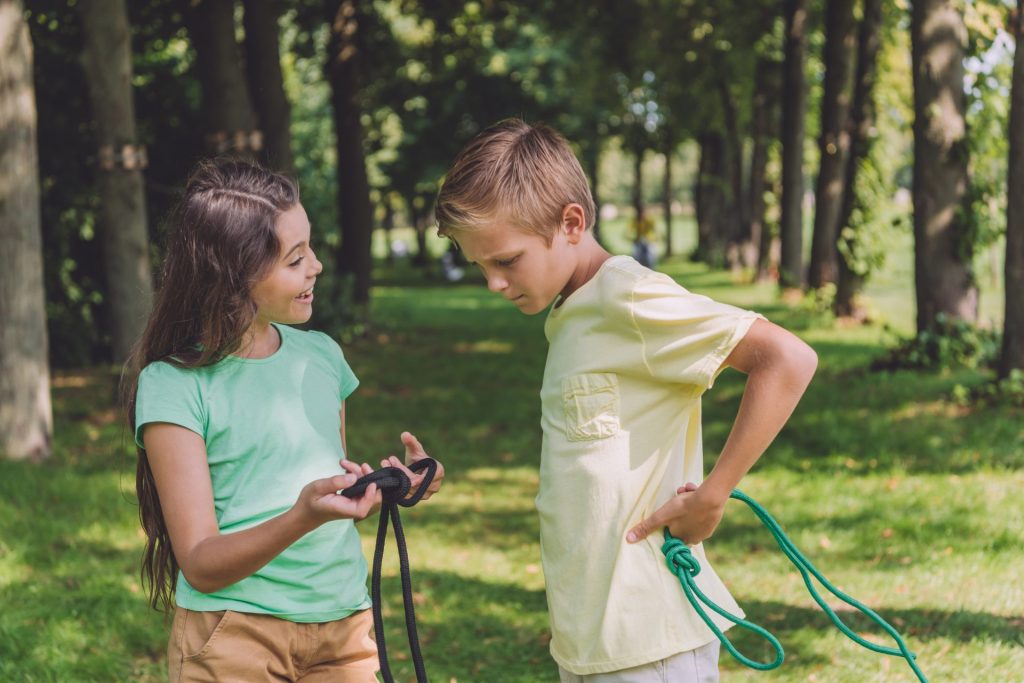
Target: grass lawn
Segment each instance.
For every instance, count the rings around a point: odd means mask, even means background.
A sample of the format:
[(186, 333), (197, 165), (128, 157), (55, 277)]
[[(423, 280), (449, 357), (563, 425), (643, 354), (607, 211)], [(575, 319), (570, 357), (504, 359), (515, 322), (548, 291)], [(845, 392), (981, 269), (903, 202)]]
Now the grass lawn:
[[(819, 373), (792, 421), (742, 486), (780, 521), (799, 547), (835, 584), (880, 612), (904, 634), (931, 681), (1024, 681), (1024, 546), (1024, 421), (1020, 410), (996, 407), (971, 412), (948, 399), (952, 387), (985, 380), (980, 372), (870, 374), (865, 368), (887, 337), (878, 327), (843, 329), (819, 324), (812, 314), (780, 305), (769, 286), (734, 284), (729, 275), (675, 260), (663, 268), (693, 290), (756, 310), (795, 330), (820, 353)], [(421, 637), (432, 681), (556, 682), (557, 674), (547, 652), (548, 637), (534, 503), (540, 442), (538, 393), (545, 352), (541, 317), (525, 317), (475, 283), (446, 286), (400, 269), (382, 272), (375, 294), (373, 332), (345, 349), (363, 385), (349, 403), (349, 440), (353, 459), (374, 461), (399, 449), (398, 432), (412, 430), (446, 466), (449, 478), (442, 496), (405, 513)], [(167, 627), (161, 616), (148, 610), (137, 577), (142, 541), (133, 500), (134, 460), (113, 401), (116, 372), (93, 370), (55, 376), (56, 458), (46, 466), (0, 462), (0, 681), (162, 681)], [(801, 580), (744, 505), (733, 502), (707, 553), (752, 620), (771, 629), (786, 647), (786, 663), (776, 672), (755, 672), (722, 655), (723, 681), (913, 681), (904, 662), (862, 650), (835, 630), (806, 593)], [(742, 389), (742, 374), (726, 372), (705, 399), (705, 437), (710, 459), (724, 441)], [(413, 680), (405, 644), (396, 560), (389, 555), (384, 587), (389, 649), (401, 681)], [(741, 650), (759, 659), (771, 656), (757, 639), (735, 635)], [(371, 555), (376, 520), (363, 525), (365, 550)], [(866, 619), (850, 617), (857, 632), (874, 633)]]

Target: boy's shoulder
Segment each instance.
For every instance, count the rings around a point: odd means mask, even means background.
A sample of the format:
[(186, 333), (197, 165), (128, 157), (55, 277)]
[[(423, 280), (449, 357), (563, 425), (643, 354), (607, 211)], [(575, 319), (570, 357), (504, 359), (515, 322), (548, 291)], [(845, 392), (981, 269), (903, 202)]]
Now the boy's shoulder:
[(673, 292), (683, 295), (691, 294), (685, 288), (669, 276), (644, 266), (630, 256), (614, 256), (609, 258), (599, 271), (598, 286), (601, 296), (618, 296), (626, 292), (632, 292), (639, 288), (655, 288)]

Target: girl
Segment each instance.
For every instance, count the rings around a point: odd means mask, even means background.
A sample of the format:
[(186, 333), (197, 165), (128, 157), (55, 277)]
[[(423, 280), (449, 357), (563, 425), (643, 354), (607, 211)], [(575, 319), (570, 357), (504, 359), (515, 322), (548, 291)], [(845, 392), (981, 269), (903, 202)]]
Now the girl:
[[(372, 484), (361, 498), (350, 499), (336, 494), (372, 469), (346, 459), (345, 400), (359, 384), (337, 344), (325, 334), (290, 328), (311, 318), (315, 278), (323, 270), (310, 245), (310, 226), (294, 182), (247, 162), (223, 160), (203, 163), (190, 179), (169, 233), (160, 291), (129, 371), (128, 414), (138, 448), (137, 492), (147, 543), (142, 568), (152, 607), (168, 609), (173, 594), (176, 606), (168, 651), (170, 681), (376, 681), (377, 659), (366, 587), (366, 565), (354, 523), (370, 514), (380, 497)], [(407, 462), (427, 457), (414, 435), (402, 433)], [(439, 488), (444, 473), (440, 466), (426, 498)], [(422, 477), (406, 470), (416, 489)], [(393, 457), (381, 464), (403, 466)]]

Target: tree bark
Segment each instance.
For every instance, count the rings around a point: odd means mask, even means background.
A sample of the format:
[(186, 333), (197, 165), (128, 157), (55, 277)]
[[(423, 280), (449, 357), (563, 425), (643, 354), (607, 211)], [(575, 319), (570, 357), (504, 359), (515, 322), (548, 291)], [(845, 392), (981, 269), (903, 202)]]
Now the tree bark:
[(337, 258), (339, 270), (354, 277), (353, 302), (363, 308), (368, 304), (371, 284), (371, 253), (372, 209), (369, 197), (369, 186), (365, 164), (359, 95), (359, 61), (362, 57), (362, 44), (360, 36), (361, 11), (357, 0), (342, 0), (332, 3), (329, 15), (330, 36), (325, 67), (331, 86), (336, 129), (338, 197), (341, 243)]
[(285, 93), (280, 59), (278, 13), (278, 4), (273, 0), (244, 0), (244, 22), (245, 34), (244, 47), (246, 71), (248, 85), (264, 140), (263, 157), (271, 168), (287, 173), (294, 172), (294, 162), (291, 144), (290, 126), (291, 116), (290, 106)]
[(675, 144), (674, 137), (666, 132), (664, 148), (665, 167), (663, 177), (662, 198), (665, 227), (665, 258), (673, 257), (672, 221), (673, 185), (672, 164)]
[(639, 218), (644, 212), (643, 183), (643, 161), (645, 150), (642, 146), (634, 149), (634, 180), (632, 188), (632, 202), (635, 216)]
[(764, 247), (767, 243), (765, 217), (766, 206), (764, 197), (766, 188), (766, 176), (768, 161), (768, 145), (770, 134), (771, 107), (776, 95), (773, 76), (775, 72), (774, 63), (763, 59), (758, 61), (751, 111), (751, 148), (749, 190), (747, 202), (749, 209), (749, 225), (747, 229), (748, 239), (741, 247), (741, 258), (745, 267), (758, 269), (758, 280), (763, 276), (767, 265), (767, 253)]
[(591, 142), (586, 146), (583, 156), (587, 166), (586, 170), (590, 182), (591, 192), (595, 207), (594, 224), (592, 229), (595, 240), (602, 244), (601, 227), (601, 207), (600, 198), (598, 190), (600, 158), (600, 144), (596, 140)]
[(716, 131), (706, 131), (698, 137), (700, 153), (696, 193), (696, 209), (698, 225), (698, 243), (694, 259), (716, 267), (724, 265), (729, 226), (725, 193), (729, 181), (725, 178), (727, 164), (726, 157), (726, 144), (723, 135)]
[[(838, 239), (848, 253), (855, 254), (857, 247), (857, 237), (851, 222), (851, 217), (858, 200), (856, 193), (856, 182), (861, 162), (868, 157), (873, 143), (872, 130), (875, 124), (875, 105), (873, 92), (876, 75), (877, 57), (881, 42), (882, 11), (882, 0), (863, 0), (863, 16), (858, 33), (857, 63), (852, 107), (848, 127), (850, 148), (846, 166), (842, 208), (838, 225), (840, 233)], [(857, 316), (856, 297), (864, 285), (864, 274), (855, 272), (841, 254), (838, 260), (838, 278), (834, 309), (837, 316)]]
[(779, 282), (781, 287), (801, 287), (803, 282), (803, 199), (804, 189), (803, 166), (807, 91), (805, 80), (807, 0), (786, 0), (785, 13), (786, 18), (782, 110), (782, 185), (780, 233), (781, 249)]
[(737, 268), (741, 265), (740, 253), (741, 245), (749, 241), (749, 212), (746, 202), (747, 196), (743, 188), (743, 140), (740, 133), (737, 108), (731, 89), (725, 77), (718, 81), (720, 99), (724, 115), (725, 135), (725, 170), (727, 181), (723, 194), (725, 202), (723, 218), (725, 222), (723, 232), (725, 241), (727, 262), (730, 267)]
[(1024, 44), (1024, 0), (1018, 0), (1011, 28), (1016, 40), (1012, 81), (1009, 129), (1009, 147), (1008, 197), (1004, 292), (1005, 302), (1005, 312), (1003, 342), (998, 368), (999, 378), (1005, 378), (1015, 369), (1024, 369), (1024, 281), (1024, 194), (1021, 190), (1024, 185)]
[(911, 25), (915, 117), (913, 186), (915, 253), (915, 280), (918, 332), (933, 328), (939, 313), (951, 318), (974, 322), (977, 317), (978, 291), (971, 270), (973, 246), (970, 242), (964, 213), (968, 186), (968, 146), (966, 136), (964, 80), (964, 59), (967, 34), (963, 16), (954, 0), (914, 0)]
[(855, 37), (854, 0), (827, 0), (824, 56), (825, 72), (821, 116), (821, 133), (819, 139), (820, 163), (816, 186), (815, 212), (808, 280), (809, 287), (818, 288), (838, 280), (838, 252), (836, 247), (849, 143), (848, 123)]
[(0, 321), (0, 457), (40, 460), (51, 456), (53, 427), (49, 382), (48, 341), (45, 312), (38, 158), (36, 132), (37, 120), (33, 79), (33, 55), (30, 35), (20, 0), (7, 0), (0, 4), (0, 90), (4, 95), (0, 99)]
[(186, 13), (189, 31), (196, 54), (196, 71), (201, 85), (203, 118), (206, 130), (206, 147), (213, 154), (229, 152), (255, 158), (263, 145), (262, 133), (256, 129), (256, 117), (246, 82), (240, 54), (235, 38), (234, 2), (226, 0), (201, 0)]
[(99, 232), (102, 240), (112, 325), (112, 348), (114, 362), (124, 363), (144, 328), (152, 306), (152, 283), (142, 166), (144, 162), (137, 144), (134, 106), (132, 96), (132, 69), (130, 32), (124, 0), (85, 0), (77, 4), (82, 22), (84, 45), (83, 60), (96, 130), (96, 142), (101, 151), (97, 178), (100, 200)]

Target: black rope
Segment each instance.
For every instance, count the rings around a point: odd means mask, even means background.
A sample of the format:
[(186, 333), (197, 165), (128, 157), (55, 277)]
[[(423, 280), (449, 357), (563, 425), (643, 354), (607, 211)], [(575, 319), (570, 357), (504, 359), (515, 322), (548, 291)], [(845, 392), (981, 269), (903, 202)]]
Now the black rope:
[(401, 469), (394, 467), (382, 468), (362, 477), (351, 486), (341, 491), (344, 496), (354, 498), (361, 496), (369, 484), (375, 483), (382, 494), (382, 505), (374, 555), (371, 586), (371, 595), (375, 634), (382, 677), (385, 683), (394, 683), (388, 661), (381, 609), (381, 568), (389, 521), (393, 523), (398, 550), (406, 623), (411, 654), (416, 673), (418, 683), (428, 683), (423, 661), (416, 628), (409, 563), (405, 539), (397, 506), (411, 507), (420, 501), (436, 473), (437, 462), (429, 457), (408, 466), (411, 471), (427, 470), (418, 489), (410, 497), (411, 481)]

